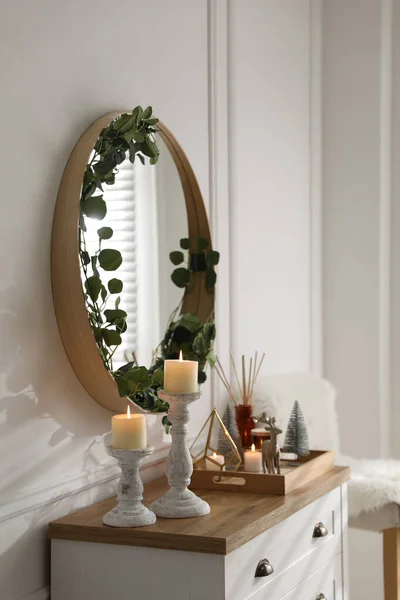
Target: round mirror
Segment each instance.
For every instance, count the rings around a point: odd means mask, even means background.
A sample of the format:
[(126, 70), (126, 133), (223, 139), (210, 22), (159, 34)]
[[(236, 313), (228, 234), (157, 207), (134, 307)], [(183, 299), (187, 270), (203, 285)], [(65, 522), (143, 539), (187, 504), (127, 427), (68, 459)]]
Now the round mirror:
[[(55, 210), (52, 241), (52, 282), (55, 311), (62, 340), (72, 367), (85, 388), (94, 399), (110, 410), (125, 412), (127, 397), (143, 407), (161, 413), (162, 404), (154, 393), (146, 396), (130, 393), (148, 386), (161, 387), (163, 358), (175, 356), (179, 346), (189, 358), (203, 359), (196, 353), (204, 345), (204, 358), (212, 343), (215, 332), (213, 321), (215, 269), (219, 254), (212, 250), (208, 221), (198, 184), (186, 156), (170, 131), (146, 110), (137, 107), (132, 113), (121, 111), (104, 115), (83, 134), (71, 155), (62, 178)], [(132, 129), (126, 131), (134, 116), (136, 121)], [(110, 154), (117, 161), (109, 164)]]

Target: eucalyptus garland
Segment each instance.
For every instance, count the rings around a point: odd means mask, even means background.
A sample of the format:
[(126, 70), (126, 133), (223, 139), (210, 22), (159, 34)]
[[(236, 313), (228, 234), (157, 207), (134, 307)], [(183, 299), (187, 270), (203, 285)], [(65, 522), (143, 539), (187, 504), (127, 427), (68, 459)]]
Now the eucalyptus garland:
[[(158, 347), (154, 364), (149, 368), (130, 362), (114, 371), (113, 357), (127, 328), (127, 313), (121, 306), (122, 281), (116, 277), (108, 281), (107, 286), (102, 282), (101, 272), (117, 271), (124, 259), (118, 250), (102, 247), (102, 241), (112, 239), (113, 233), (112, 227), (101, 227), (97, 230), (98, 248), (91, 256), (88, 251), (85, 236), (87, 230), (86, 218), (101, 220), (107, 215), (107, 206), (102, 194), (104, 184), (113, 185), (120, 164), (128, 158), (133, 165), (137, 159), (144, 165), (148, 161), (152, 166), (158, 162), (159, 152), (155, 139), (157, 119), (153, 116), (151, 107), (143, 108), (138, 106), (130, 113), (122, 114), (104, 128), (96, 142), (90, 161), (85, 171), (80, 201), (79, 250), (85, 301), (89, 320), (99, 352), (105, 367), (115, 379), (121, 397), (127, 397), (141, 407), (154, 412), (166, 412), (169, 406), (158, 398), (157, 391), (162, 388), (164, 360), (168, 358), (177, 358), (181, 349), (185, 358), (199, 361), (199, 384), (206, 380), (205, 365), (214, 363), (213, 345), (215, 337), (214, 314), (203, 325), (194, 314), (179, 314), (180, 306), (175, 310), (168, 323), (164, 338)], [(170, 253), (170, 261), (176, 266), (186, 262), (185, 266), (175, 268), (171, 276), (172, 281), (180, 288), (189, 288), (192, 282), (193, 274), (200, 271), (206, 272), (205, 283), (208, 293), (213, 293), (216, 281), (215, 267), (219, 260), (219, 253), (211, 249), (209, 240), (182, 238), (180, 242), (181, 250)], [(106, 308), (114, 297), (114, 308)]]

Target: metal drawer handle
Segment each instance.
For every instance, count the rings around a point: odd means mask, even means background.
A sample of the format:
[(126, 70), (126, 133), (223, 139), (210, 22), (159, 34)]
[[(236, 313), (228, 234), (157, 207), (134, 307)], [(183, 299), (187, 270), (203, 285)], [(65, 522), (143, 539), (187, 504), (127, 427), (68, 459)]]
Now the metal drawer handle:
[[(315, 527), (313, 533), (313, 538), (319, 538), (324, 537), (328, 535), (328, 531), (326, 527), (324, 526), (322, 522), (319, 522)], [(317, 598), (317, 600), (323, 600), (323, 596)]]
[(255, 574), (255, 577), (265, 577), (271, 575), (274, 571), (273, 567), (272, 566), (268, 560), (264, 558), (264, 559), (260, 560), (257, 566)]
[(327, 600), (324, 594), (322, 594), (322, 593), (318, 595), (316, 599), (317, 600)]

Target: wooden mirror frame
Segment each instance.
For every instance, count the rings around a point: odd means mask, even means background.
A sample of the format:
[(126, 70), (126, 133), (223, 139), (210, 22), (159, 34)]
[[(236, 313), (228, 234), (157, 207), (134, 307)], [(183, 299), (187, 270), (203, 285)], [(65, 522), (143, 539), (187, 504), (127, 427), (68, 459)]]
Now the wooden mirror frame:
[[(83, 293), (79, 255), (79, 229), (80, 199), (84, 173), (95, 144), (103, 129), (120, 115), (130, 111), (122, 110), (107, 113), (95, 121), (82, 135), (71, 154), (62, 177), (56, 202), (53, 223), (51, 247), (51, 275), (53, 299), (57, 322), (63, 344), (73, 370), (86, 391), (102, 406), (114, 412), (125, 412), (128, 401), (137, 412), (146, 412), (127, 399), (119, 396), (117, 385), (111, 374), (106, 370), (98, 350), (88, 317)], [(184, 193), (188, 223), (188, 236), (191, 240), (203, 237), (211, 242), (210, 230), (206, 211), (200, 189), (190, 164), (183, 150), (173, 135), (163, 123), (159, 122), (155, 127), (171, 154), (178, 171)], [(203, 324), (208, 319), (214, 310), (214, 293), (207, 292), (204, 273), (193, 273), (193, 285), (184, 292), (182, 312), (197, 314)]]

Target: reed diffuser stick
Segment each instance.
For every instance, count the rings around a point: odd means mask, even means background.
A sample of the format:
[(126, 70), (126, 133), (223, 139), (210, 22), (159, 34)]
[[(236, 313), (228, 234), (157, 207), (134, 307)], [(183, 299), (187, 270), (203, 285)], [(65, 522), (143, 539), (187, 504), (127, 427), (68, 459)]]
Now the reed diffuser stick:
[[(265, 357), (265, 352), (262, 356), (261, 360), (258, 362), (258, 352), (256, 351), (254, 356), (250, 357), (248, 369), (247, 370), (246, 356), (242, 354), (242, 368), (241, 379), (239, 376), (238, 370), (231, 351), (230, 353), (230, 357), (238, 388), (240, 395), (241, 403), (245, 406), (249, 406), (252, 404), (252, 400), (254, 388), (256, 382)], [(239, 402), (221, 363), (218, 357), (217, 358), (214, 367), (220, 380), (223, 384), (234, 404), (238, 406)]]
[(242, 355), (242, 371), (243, 391), (243, 396), (244, 404), (247, 405), (247, 397), (246, 378), (246, 370), (245, 355)]
[(253, 359), (251, 356), (250, 358), (249, 372), (248, 381), (248, 393), (249, 403), (251, 403), (252, 391), (251, 392), (252, 384), (252, 373)]
[(230, 352), (230, 356), (234, 371), (235, 374), (238, 387), (241, 397), (243, 398), (244, 395), (241, 386), (235, 362), (233, 358), (232, 352)]
[(217, 363), (214, 367), (220, 379), (227, 391), (229, 395), (233, 401), (235, 405), (237, 405), (237, 401), (235, 395), (231, 386), (228, 379), (227, 378), (222, 366), (218, 358), (217, 359)]

